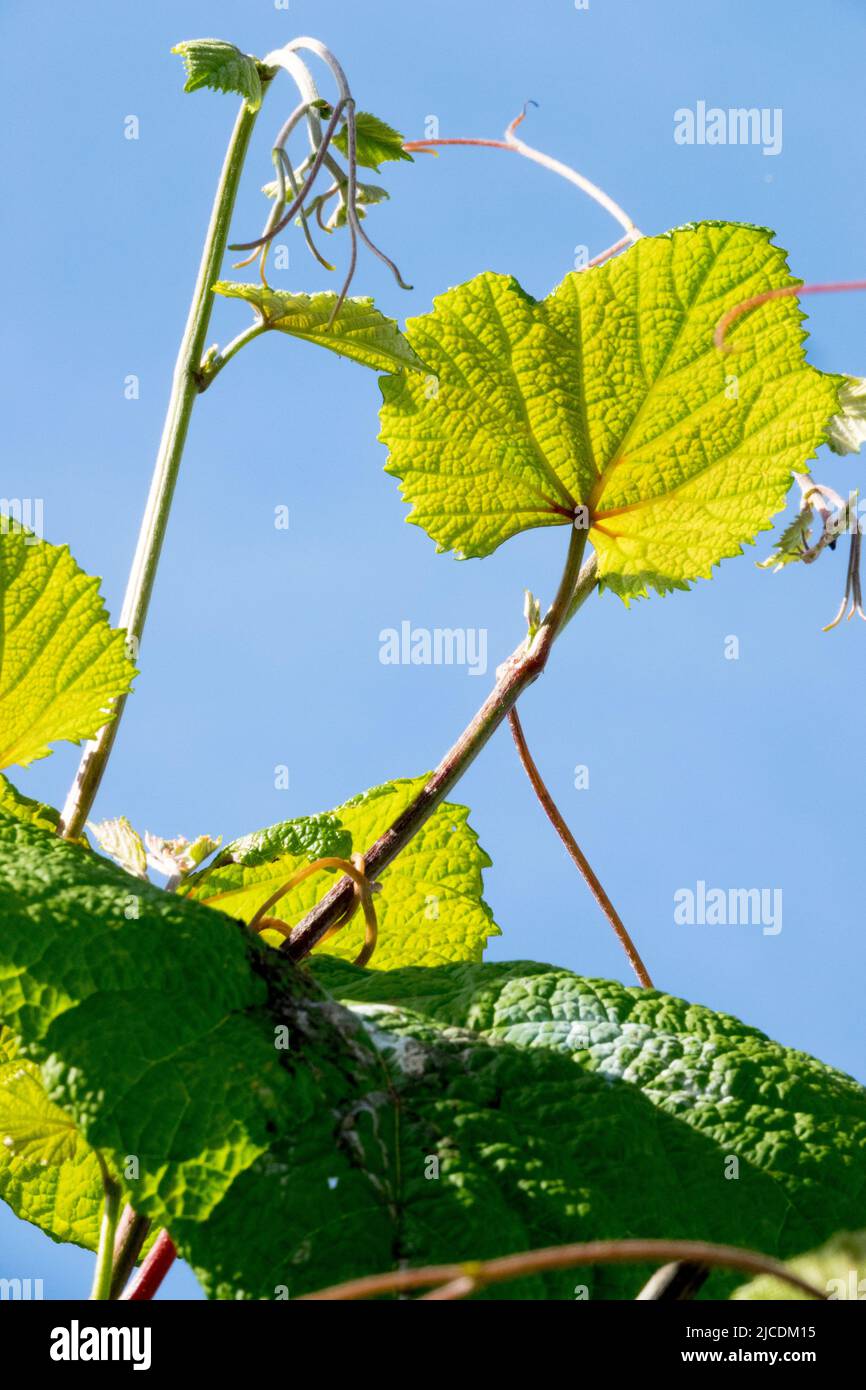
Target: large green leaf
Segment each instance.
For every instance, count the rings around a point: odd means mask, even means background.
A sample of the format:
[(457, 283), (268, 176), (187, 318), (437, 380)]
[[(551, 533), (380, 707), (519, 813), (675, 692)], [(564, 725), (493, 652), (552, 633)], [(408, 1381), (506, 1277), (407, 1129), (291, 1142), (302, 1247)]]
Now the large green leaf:
[[(272, 1299), (400, 1263), (479, 1258), (558, 1241), (643, 1235), (701, 1237), (763, 1249), (784, 1258), (857, 1221), (866, 1188), (866, 1094), (854, 1081), (724, 1015), (662, 995), (525, 963), (364, 971), (326, 956), (301, 970), (250, 942), (229, 918), (155, 889), (81, 849), (0, 812), (0, 1012), (28, 1062), (39, 1065), (49, 1095), (119, 1174), (131, 1155), (142, 1164), (138, 1179), (123, 1179), (125, 1197), (170, 1231), (213, 1295)], [(570, 1297), (583, 1285), (593, 1297), (633, 1296), (647, 1271), (610, 1268), (561, 1272), (502, 1287), (512, 1297)], [(711, 1293), (726, 1293), (732, 1281), (714, 1276)]]
[(180, 42), (171, 49), (172, 53), (182, 56), (187, 74), (184, 91), (191, 92), (206, 87), (219, 91), (236, 93), (244, 97), (246, 105), (251, 112), (258, 111), (262, 101), (262, 86), (258, 61), (252, 56), (244, 53), (231, 43), (210, 38)]
[(796, 283), (768, 230), (739, 224), (703, 223), (645, 239), (602, 267), (570, 274), (548, 298), (537, 303), (511, 278), (487, 272), (437, 298), (433, 312), (407, 323), (407, 337), (434, 377), (383, 380), (382, 438), (391, 450), (387, 470), (402, 479), (403, 496), (413, 505), (408, 519), (424, 528), (440, 547), (468, 556), (486, 556), (507, 538), (528, 528), (590, 523), (602, 583), (626, 597), (683, 587), (752, 540), (782, 506), (794, 471), (806, 468), (837, 406), (837, 381), (808, 366), (803, 351), (802, 313), (792, 297), (779, 298), (740, 316), (726, 332), (727, 353), (713, 343), (714, 329), (725, 312), (759, 292)]
[(17, 526), (0, 530), (0, 769), (14, 764), (25, 765), (50, 753), (49, 742), (65, 739), (75, 741), (92, 736), (112, 718), (111, 703), (129, 689), (135, 670), (126, 653), (124, 632), (110, 628), (99, 592), (99, 580), (81, 572), (65, 546), (53, 546)]
[(242, 1168), (268, 1147), (281, 1115), (288, 1119), (299, 1100), (273, 1046), (273, 1026), (265, 1010), (266, 984), (252, 967), (239, 925), (132, 877), (89, 852), (0, 814), (0, 1018), (41, 1064), (50, 1099), (71, 1114), (87, 1143), (110, 1154), (120, 1170), (130, 1155), (138, 1159), (142, 1176), (129, 1187), (136, 1209), (169, 1217), (176, 1211), (205, 1215)]
[(255, 308), (264, 326), (319, 345), (335, 353), (381, 372), (418, 371), (424, 368), (394, 320), (383, 316), (370, 298), (349, 298), (343, 303), (333, 324), (330, 319), (339, 298), (331, 291), (310, 295), (274, 290), (265, 285), (220, 281), (213, 286), (214, 292), (227, 297), (243, 299)]
[[(375, 897), (380, 936), (372, 964), (380, 970), (407, 964), (437, 965), (450, 961), (480, 961), (487, 939), (500, 933), (482, 896), (482, 869), (491, 863), (468, 822), (468, 808), (447, 802), (436, 811), (381, 878), (382, 892)], [(228, 845), (211, 867), (190, 878), (183, 891), (201, 901), (248, 922), (269, 896), (306, 863), (328, 855), (346, 859), (353, 851), (363, 853), (409, 805), (424, 782), (424, 778), (395, 780), (361, 794), (332, 812), (282, 823)], [(332, 875), (324, 874), (308, 878), (283, 897), (271, 914), (290, 925), (297, 922), (333, 884)], [(361, 914), (319, 948), (350, 961), (358, 955), (365, 936)]]
[[(560, 1240), (633, 1235), (715, 1239), (785, 1257), (856, 1221), (866, 1199), (866, 1092), (857, 1082), (801, 1052), (785, 1048), (735, 1018), (653, 991), (576, 976), (565, 970), (528, 962), (373, 972), (323, 958), (314, 964), (315, 975), (341, 1003), (364, 1018), (384, 1052), (409, 1065), (412, 1037), (423, 1039), (425, 1028), (448, 1040), (470, 1035), (497, 1051), (519, 1052), (528, 1071), (544, 1058), (570, 1059), (584, 1088), (569, 1117), (557, 1116), (544, 1095), (524, 1102), (527, 1171), (532, 1172), (531, 1148), (560, 1123), (561, 1159), (538, 1166), (538, 1182), (553, 1190), (573, 1163), (574, 1181), (598, 1180), (598, 1189), (583, 1209), (549, 1235)], [(598, 1289), (625, 1288), (621, 1272), (600, 1272)], [(606, 1086), (606, 1105), (593, 1086)], [(468, 1241), (457, 1256), (472, 1257)], [(467, 1054), (465, 1065), (470, 1077), (476, 1074)], [(557, 1275), (561, 1296), (567, 1284)]]

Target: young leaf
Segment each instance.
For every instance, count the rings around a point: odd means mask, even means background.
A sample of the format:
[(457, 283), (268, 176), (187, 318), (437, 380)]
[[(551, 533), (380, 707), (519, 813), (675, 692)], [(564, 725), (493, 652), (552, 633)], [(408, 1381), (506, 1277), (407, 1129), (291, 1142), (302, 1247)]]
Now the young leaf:
[[(866, 1296), (866, 1230), (837, 1234), (820, 1248), (787, 1261), (788, 1269), (833, 1299), (846, 1300), (850, 1299), (861, 1300)], [(808, 1296), (789, 1284), (770, 1275), (762, 1275), (736, 1289), (730, 1297), (734, 1300), (808, 1301)]]
[(125, 816), (87, 825), (102, 850), (131, 875), (141, 879), (147, 879), (147, 859), (144, 845), (138, 833)]
[(103, 1203), (103, 1185), (97, 1158), (78, 1133), (70, 1117), (47, 1098), (38, 1066), (21, 1056), (12, 1034), (0, 1025), (0, 1195), (20, 1217), (42, 1228), (53, 1240), (75, 1243), (91, 1249), (96, 1247)]
[[(405, 160), (414, 163), (412, 155), (403, 149), (404, 136), (386, 123), (370, 113), (358, 111), (355, 118), (356, 136), (356, 158), (359, 165), (379, 172), (382, 162)], [(348, 156), (348, 134), (345, 124), (334, 138), (333, 143), (344, 155)]]
[(837, 381), (811, 368), (804, 360), (802, 314), (793, 298), (781, 297), (742, 315), (727, 332), (725, 354), (714, 347), (713, 332), (724, 312), (762, 290), (793, 284), (785, 259), (765, 229), (736, 224), (702, 223), (641, 241), (605, 265), (569, 275), (547, 299), (537, 303), (510, 277), (486, 273), (438, 298), (432, 313), (407, 323), (407, 338), (433, 374), (433, 381), (403, 375), (383, 382), (382, 438), (391, 451), (386, 470), (403, 480), (402, 494), (414, 507), (408, 519), (423, 527), (442, 549), (454, 549), (464, 556), (486, 556), (510, 536), (533, 527), (589, 523), (602, 583), (626, 598), (683, 587), (752, 540), (784, 503), (793, 470), (804, 470), (837, 407)]
[(842, 381), (839, 393), (839, 413), (833, 416), (828, 425), (827, 443), (832, 451), (841, 455), (858, 452), (866, 439), (866, 378), (846, 377)]
[(335, 321), (331, 325), (330, 320), (338, 296), (330, 291), (310, 295), (276, 291), (262, 285), (220, 281), (214, 285), (214, 291), (224, 296), (246, 300), (256, 309), (265, 327), (314, 343), (375, 370), (388, 373), (424, 370), (422, 364), (394, 321), (384, 316), (375, 308), (371, 299), (349, 298), (344, 302)]
[(784, 529), (774, 547), (773, 553), (764, 560), (756, 563), (758, 568), (771, 569), (774, 573), (791, 563), (799, 562), (805, 550), (809, 547), (811, 531), (815, 517), (813, 507), (807, 506), (800, 509)]
[(93, 735), (112, 718), (111, 702), (129, 689), (135, 670), (125, 651), (125, 632), (110, 628), (98, 589), (99, 581), (81, 572), (66, 547), (47, 544), (19, 527), (0, 532), (0, 769), (16, 763), (23, 766), (50, 753), (49, 742), (65, 739), (75, 742)]
[[(445, 802), (380, 878), (382, 889), (375, 902), (380, 930), (372, 965), (379, 970), (405, 964), (434, 965), (450, 961), (480, 961), (487, 939), (500, 933), (482, 896), (482, 869), (491, 864), (468, 821), (468, 808)], [(210, 868), (191, 878), (183, 891), (202, 902), (249, 922), (266, 899), (306, 863), (328, 855), (347, 859), (354, 850), (363, 853), (411, 802), (425, 779), (401, 779), (364, 792), (332, 812), (279, 824), (228, 846)], [(304, 880), (281, 899), (272, 914), (290, 925), (300, 919), (332, 885), (333, 877), (325, 873)], [(363, 920), (358, 916), (319, 948), (349, 961), (357, 957), (364, 940)]]
[(170, 51), (182, 56), (187, 74), (184, 92), (192, 92), (204, 87), (223, 92), (233, 92), (242, 95), (250, 112), (258, 111), (262, 102), (262, 87), (258, 64), (255, 58), (242, 52), (233, 44), (212, 38), (180, 42)]

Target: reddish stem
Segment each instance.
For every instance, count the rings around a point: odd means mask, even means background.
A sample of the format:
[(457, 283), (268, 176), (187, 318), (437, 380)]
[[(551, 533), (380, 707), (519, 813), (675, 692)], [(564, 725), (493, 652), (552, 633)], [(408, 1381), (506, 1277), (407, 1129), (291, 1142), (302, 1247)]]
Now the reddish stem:
[(149, 1301), (154, 1297), (177, 1256), (177, 1250), (167, 1231), (162, 1230), (142, 1264), (137, 1274), (122, 1297), (122, 1301)]
[(623, 922), (556, 805), (530, 753), (515, 705), (509, 712), (508, 720), (520, 760), (541, 805), (609, 923), (623, 948), (641, 985), (646, 988), (654, 988), (651, 978)]
[(745, 312), (764, 303), (781, 297), (866, 290), (866, 280), (843, 282), (827, 282), (788, 286), (769, 290), (750, 297), (726, 312), (718, 322), (714, 335), (714, 344), (720, 350), (730, 352), (731, 348), (724, 343), (726, 333), (732, 322)]

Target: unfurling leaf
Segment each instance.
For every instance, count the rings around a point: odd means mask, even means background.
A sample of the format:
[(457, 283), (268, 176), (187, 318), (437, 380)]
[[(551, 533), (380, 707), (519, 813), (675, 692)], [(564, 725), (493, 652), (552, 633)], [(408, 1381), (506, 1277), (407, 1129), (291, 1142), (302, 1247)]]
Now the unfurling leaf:
[(66, 546), (53, 546), (18, 527), (0, 531), (0, 769), (16, 763), (23, 766), (50, 753), (50, 742), (90, 738), (112, 718), (112, 701), (128, 691), (136, 670), (126, 654), (126, 633), (110, 627), (99, 591), (99, 581), (80, 570)]
[(213, 39), (182, 41), (172, 48), (172, 53), (182, 56), (187, 74), (184, 91), (191, 92), (206, 87), (219, 91), (237, 93), (243, 97), (249, 110), (253, 113), (260, 108), (262, 100), (262, 85), (257, 59), (244, 53), (231, 43)]
[(149, 867), (171, 879), (178, 877), (183, 878), (191, 873), (221, 845), (221, 837), (214, 838), (203, 834), (190, 843), (184, 836), (169, 840), (145, 832), (146, 859)]
[(382, 372), (421, 371), (424, 367), (394, 321), (384, 316), (375, 308), (371, 299), (349, 298), (343, 303), (334, 322), (329, 321), (339, 298), (333, 292), (323, 292), (311, 295), (276, 291), (262, 285), (219, 281), (214, 286), (214, 292), (227, 297), (245, 300), (255, 308), (266, 327), (315, 343), (345, 357)]
[[(371, 113), (360, 111), (355, 116), (356, 138), (356, 158), (359, 165), (379, 172), (381, 163), (402, 160), (414, 162), (411, 154), (403, 149), (404, 137), (392, 127)], [(334, 138), (333, 143), (344, 155), (348, 156), (348, 133), (345, 124)]]
[(815, 518), (813, 508), (807, 505), (799, 510), (796, 515), (783, 530), (774, 547), (773, 553), (764, 560), (756, 563), (758, 568), (771, 570), (775, 573), (787, 565), (801, 560), (804, 552), (809, 548), (811, 531)]
[(131, 875), (143, 879), (147, 879), (147, 862), (145, 848), (140, 836), (125, 816), (96, 823), (88, 823), (88, 827), (93, 834), (102, 850)]
[(843, 378), (839, 393), (839, 413), (832, 417), (828, 426), (827, 443), (832, 451), (841, 455), (858, 452), (866, 439), (866, 378), (849, 377)]
[(805, 363), (800, 306), (783, 296), (741, 315), (727, 331), (725, 353), (714, 346), (713, 332), (725, 312), (759, 292), (796, 283), (767, 230), (738, 224), (703, 223), (642, 240), (603, 266), (570, 274), (548, 298), (537, 303), (512, 278), (486, 273), (436, 299), (432, 313), (408, 322), (405, 334), (433, 376), (383, 379), (382, 439), (391, 451), (386, 470), (400, 478), (412, 522), (422, 526), (441, 548), (484, 557), (512, 535), (533, 527), (587, 524), (598, 558), (600, 582), (626, 598), (685, 587), (767, 528), (786, 498), (793, 470), (804, 470), (837, 407), (837, 382)]

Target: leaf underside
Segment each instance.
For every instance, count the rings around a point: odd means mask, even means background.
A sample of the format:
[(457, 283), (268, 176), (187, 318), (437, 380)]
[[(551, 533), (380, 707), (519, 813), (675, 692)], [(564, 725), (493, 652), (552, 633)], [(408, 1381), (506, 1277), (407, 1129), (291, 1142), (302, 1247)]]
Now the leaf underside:
[(394, 321), (381, 314), (369, 298), (347, 298), (334, 321), (329, 323), (338, 298), (334, 292), (325, 292), (309, 295), (277, 291), (262, 285), (221, 281), (213, 285), (214, 292), (226, 297), (244, 299), (253, 306), (269, 328), (319, 345), (339, 355), (384, 373), (422, 370), (422, 364)]
[(793, 297), (778, 298), (738, 317), (726, 334), (727, 353), (714, 347), (713, 332), (725, 312), (759, 292), (796, 283), (768, 230), (739, 224), (701, 223), (640, 241), (606, 265), (570, 274), (546, 300), (536, 302), (511, 278), (487, 272), (435, 299), (433, 313), (408, 321), (406, 335), (436, 381), (404, 376), (383, 380), (382, 439), (389, 448), (387, 471), (400, 478), (411, 521), (423, 527), (439, 546), (467, 557), (487, 555), (509, 537), (529, 528), (570, 524), (576, 508), (586, 507), (602, 585), (628, 598), (684, 587), (754, 539), (783, 505), (793, 470), (802, 470), (822, 439), (837, 405), (838, 383), (805, 363), (801, 312)]
[[(523, 963), (365, 971), (324, 955), (300, 970), (251, 942), (231, 919), (135, 879), (93, 855), (0, 812), (0, 1013), (27, 1063), (40, 1067), (47, 1096), (121, 1175), (130, 1154), (140, 1158), (140, 1177), (122, 1181), (126, 1200), (169, 1230), (213, 1297), (274, 1298), (395, 1265), (479, 1258), (569, 1240), (659, 1235), (716, 1239), (787, 1257), (857, 1223), (866, 1187), (866, 1094), (854, 1081), (724, 1015), (657, 993), (578, 977), (554, 967)], [(599, 1267), (522, 1280), (494, 1291), (503, 1297), (571, 1297), (584, 1284), (593, 1297), (633, 1297), (647, 1270)], [(0, 1183), (17, 1208), (23, 1197), (0, 1163)], [(731, 1283), (714, 1275), (709, 1291), (724, 1295)], [(739, 1179), (728, 1181), (730, 1155), (739, 1158)]]

